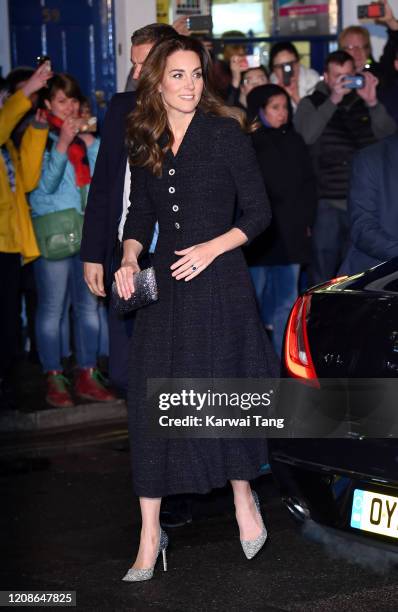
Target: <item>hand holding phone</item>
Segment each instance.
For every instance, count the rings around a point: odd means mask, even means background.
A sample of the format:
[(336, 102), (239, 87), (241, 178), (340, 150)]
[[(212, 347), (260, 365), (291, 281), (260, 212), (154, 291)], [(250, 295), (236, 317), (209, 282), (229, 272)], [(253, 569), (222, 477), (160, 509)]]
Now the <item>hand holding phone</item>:
[(93, 116), (91, 116), (80, 125), (79, 130), (80, 132), (87, 133), (93, 133), (97, 131), (97, 118)]
[(51, 72), (52, 69), (51, 64), (51, 60), (49, 56), (45, 55), (41, 56), (38, 56), (36, 59), (37, 67), (42, 66), (49, 72)]
[(362, 73), (364, 80), (364, 86), (360, 89), (357, 90), (358, 95), (364, 100), (368, 107), (372, 107), (376, 106), (378, 102), (377, 95), (377, 86), (379, 82), (378, 78), (370, 72), (367, 71)]
[(337, 105), (341, 102), (345, 95), (349, 94), (349, 90), (345, 87), (344, 83), (346, 78), (351, 75), (340, 75), (337, 79), (333, 86), (330, 86), (331, 92), (330, 96), (330, 100), (333, 104)]
[(253, 55), (248, 55), (244, 56), (244, 57), (246, 64), (247, 69), (256, 68), (260, 67), (260, 57), (259, 55), (251, 54)]
[(352, 89), (350, 90), (359, 89), (363, 89), (365, 85), (365, 79), (363, 75), (359, 74), (355, 75), (348, 75), (344, 77), (343, 83), (343, 87), (346, 89)]
[(357, 13), (358, 19), (367, 20), (376, 20), (385, 17), (385, 7), (383, 3), (377, 2), (372, 2), (368, 5), (359, 5), (357, 8)]
[(282, 67), (282, 82), (284, 86), (288, 87), (291, 85), (292, 79), (294, 75), (294, 68), (293, 63), (289, 62), (282, 64), (281, 69)]
[(212, 33), (213, 24), (211, 15), (193, 15), (186, 18), (186, 26), (190, 32), (203, 33)]
[(38, 67), (30, 78), (26, 82), (22, 89), (27, 97), (38, 91), (42, 88), (46, 86), (48, 79), (52, 77), (51, 67), (49, 71), (47, 67), (44, 63)]

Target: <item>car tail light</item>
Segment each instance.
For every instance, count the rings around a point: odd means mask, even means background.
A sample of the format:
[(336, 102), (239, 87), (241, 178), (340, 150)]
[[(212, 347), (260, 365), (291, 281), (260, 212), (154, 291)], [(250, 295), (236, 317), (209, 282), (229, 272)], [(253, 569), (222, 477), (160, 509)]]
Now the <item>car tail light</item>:
[(350, 277), (348, 275), (344, 275), (342, 276), (336, 277), (318, 285), (316, 285), (315, 289), (319, 290), (320, 289), (324, 289), (330, 286), (337, 284), (342, 281), (343, 281)]
[(285, 339), (285, 347), (284, 351), (286, 368), (291, 376), (301, 379), (317, 387), (320, 387), (310, 352), (307, 329), (307, 316), (310, 310), (311, 296), (306, 294), (298, 298), (292, 310), (288, 321)]

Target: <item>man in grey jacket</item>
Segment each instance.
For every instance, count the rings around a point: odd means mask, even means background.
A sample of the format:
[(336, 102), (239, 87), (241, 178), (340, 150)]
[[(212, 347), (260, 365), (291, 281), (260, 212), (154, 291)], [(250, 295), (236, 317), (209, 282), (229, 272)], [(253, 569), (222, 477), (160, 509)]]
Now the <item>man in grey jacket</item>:
[(313, 252), (312, 263), (309, 270), (309, 280), (312, 285), (326, 281), (336, 275), (346, 252), (348, 243), (347, 195), (352, 159), (356, 151), (394, 133), (396, 129), (395, 123), (378, 100), (376, 90), (378, 79), (369, 72), (362, 73), (363, 87), (350, 87), (350, 77), (356, 76), (352, 57), (344, 51), (336, 51), (328, 56), (325, 64), (324, 79), (316, 88), (313, 94), (302, 99), (298, 107), (294, 120), (295, 127), (310, 147), (317, 179), (318, 195), (318, 205), (317, 216), (313, 231)]

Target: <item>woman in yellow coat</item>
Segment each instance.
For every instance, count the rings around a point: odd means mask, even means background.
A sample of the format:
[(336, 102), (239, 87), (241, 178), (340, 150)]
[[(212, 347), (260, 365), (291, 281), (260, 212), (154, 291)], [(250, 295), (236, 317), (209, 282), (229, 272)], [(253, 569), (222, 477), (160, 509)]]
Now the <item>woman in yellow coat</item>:
[(0, 403), (4, 399), (2, 394), (4, 380), (8, 375), (16, 353), (17, 345), (19, 307), (18, 302), (20, 269), (21, 263), (27, 263), (38, 257), (39, 253), (32, 225), (29, 208), (25, 195), (36, 187), (40, 177), (42, 159), (48, 135), (47, 126), (36, 121), (26, 129), (20, 149), (16, 150), (11, 139), (11, 134), (15, 127), (32, 106), (29, 96), (43, 87), (52, 75), (45, 64), (40, 66), (22, 88), (6, 100), (0, 111)]

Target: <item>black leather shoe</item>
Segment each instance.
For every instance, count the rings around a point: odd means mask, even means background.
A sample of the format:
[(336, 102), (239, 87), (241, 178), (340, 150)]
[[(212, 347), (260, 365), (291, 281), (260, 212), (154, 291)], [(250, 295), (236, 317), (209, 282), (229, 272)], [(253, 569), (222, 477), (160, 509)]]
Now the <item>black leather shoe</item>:
[(0, 379), (0, 409), (8, 411), (15, 410), (17, 409), (17, 404), (15, 392), (12, 386), (2, 379)]
[(192, 522), (192, 509), (191, 511), (192, 502), (191, 497), (185, 496), (174, 496), (168, 497), (163, 500), (160, 515), (160, 523), (163, 528), (172, 528), (184, 526)]

